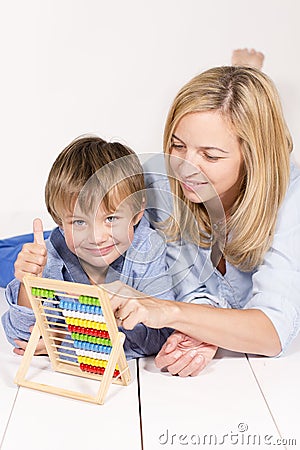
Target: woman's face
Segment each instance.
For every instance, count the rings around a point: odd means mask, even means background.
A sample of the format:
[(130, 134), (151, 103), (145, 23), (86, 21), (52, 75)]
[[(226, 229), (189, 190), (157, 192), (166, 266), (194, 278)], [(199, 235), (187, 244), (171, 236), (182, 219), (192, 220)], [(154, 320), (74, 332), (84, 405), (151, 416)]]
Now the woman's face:
[(189, 113), (181, 119), (174, 131), (172, 138), (170, 164), (175, 176), (179, 181), (187, 199), (195, 203), (203, 203), (219, 195), (225, 211), (229, 211), (238, 194), (241, 178), (242, 156), (239, 142), (237, 137), (219, 112), (215, 111)]

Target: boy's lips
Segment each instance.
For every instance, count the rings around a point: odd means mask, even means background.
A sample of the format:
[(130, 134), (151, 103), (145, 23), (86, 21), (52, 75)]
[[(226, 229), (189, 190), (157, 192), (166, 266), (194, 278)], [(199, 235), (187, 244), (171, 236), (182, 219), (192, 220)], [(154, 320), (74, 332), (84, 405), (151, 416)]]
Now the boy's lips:
[(87, 248), (86, 250), (90, 253), (96, 256), (104, 256), (112, 251), (115, 247), (114, 243), (113, 245), (112, 243), (111, 245), (99, 248), (100, 247)]

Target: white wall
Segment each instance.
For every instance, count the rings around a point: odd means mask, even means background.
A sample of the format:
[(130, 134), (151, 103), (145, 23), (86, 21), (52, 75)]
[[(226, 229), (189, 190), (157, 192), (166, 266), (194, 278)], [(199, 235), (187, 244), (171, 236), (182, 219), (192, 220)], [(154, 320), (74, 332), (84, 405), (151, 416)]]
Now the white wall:
[(266, 55), (264, 70), (276, 83), (282, 98), (287, 120), (293, 135), (296, 149), (295, 155), (300, 161), (300, 133), (298, 125), (300, 92), (299, 74), (300, 62), (300, 3), (295, 0), (77, 0), (7, 0), (1, 1), (0, 36), (2, 45), (1, 58), (1, 118), (2, 130), (0, 192), (1, 198), (0, 225), (0, 237), (31, 231), (32, 218), (41, 214), (47, 227), (53, 226), (44, 207), (43, 189), (50, 166), (58, 154), (74, 137), (87, 132), (96, 133), (108, 139), (117, 138), (128, 144), (138, 153), (161, 151), (163, 125), (171, 101), (183, 83), (200, 71), (211, 66), (230, 63), (231, 50), (240, 47), (252, 47), (262, 50)]

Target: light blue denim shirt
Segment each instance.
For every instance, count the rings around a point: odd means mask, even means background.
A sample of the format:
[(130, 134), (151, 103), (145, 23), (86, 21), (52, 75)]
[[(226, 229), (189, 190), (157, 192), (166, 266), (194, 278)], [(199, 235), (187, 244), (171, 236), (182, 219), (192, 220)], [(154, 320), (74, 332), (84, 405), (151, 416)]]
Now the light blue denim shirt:
[[(290, 182), (285, 199), (279, 211), (273, 243), (265, 255), (263, 263), (252, 272), (243, 272), (226, 262), (226, 273), (224, 277), (212, 264), (209, 249), (203, 249), (191, 244), (169, 243), (167, 253), (167, 260), (173, 279), (173, 283), (176, 299), (187, 302), (211, 304), (218, 307), (244, 309), (253, 308), (262, 310), (271, 320), (279, 336), (283, 353), (292, 340), (298, 334), (300, 326), (300, 170), (292, 162)], [(163, 162), (159, 156), (155, 156), (147, 161), (144, 165), (148, 193), (149, 219), (153, 224), (158, 221), (166, 219), (172, 207), (172, 201), (168, 181), (163, 171)]]
[[(119, 280), (140, 291), (160, 298), (173, 300), (172, 280), (168, 272), (166, 262), (166, 246), (164, 240), (155, 230), (152, 229), (144, 216), (135, 229), (134, 240), (126, 253), (109, 266), (105, 282), (111, 282)], [(88, 284), (89, 280), (76, 256), (67, 248), (62, 231), (56, 227), (46, 241), (48, 251), (47, 262), (42, 277)], [(9, 306), (8, 310), (2, 317), (2, 323), (8, 340), (12, 345), (17, 346), (13, 339), (28, 340), (30, 336), (29, 327), (35, 323), (35, 317), (32, 309), (17, 305), (20, 282), (14, 278), (7, 287), (5, 293)], [(142, 324), (138, 324), (133, 330), (127, 330), (120, 328), (126, 335), (124, 346), (125, 353), (128, 359), (155, 354), (159, 351), (164, 342), (173, 330), (168, 328), (158, 330), (146, 327)]]

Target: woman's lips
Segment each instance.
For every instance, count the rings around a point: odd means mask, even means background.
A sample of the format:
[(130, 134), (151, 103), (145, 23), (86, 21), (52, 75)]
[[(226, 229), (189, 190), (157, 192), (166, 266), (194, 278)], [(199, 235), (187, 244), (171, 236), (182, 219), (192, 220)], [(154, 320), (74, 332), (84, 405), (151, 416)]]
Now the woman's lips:
[(204, 186), (208, 185), (208, 182), (206, 181), (201, 181), (203, 182), (197, 181), (192, 181), (182, 180), (182, 185), (186, 190), (190, 191), (194, 191)]

